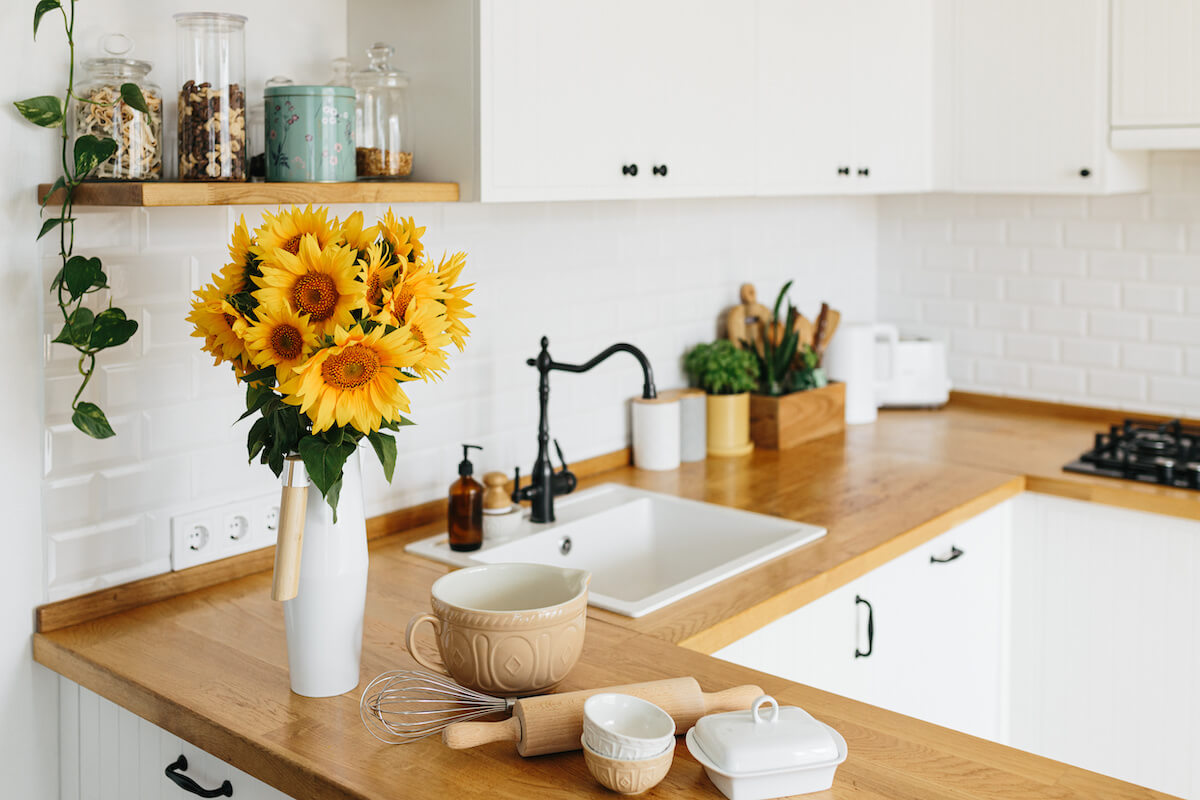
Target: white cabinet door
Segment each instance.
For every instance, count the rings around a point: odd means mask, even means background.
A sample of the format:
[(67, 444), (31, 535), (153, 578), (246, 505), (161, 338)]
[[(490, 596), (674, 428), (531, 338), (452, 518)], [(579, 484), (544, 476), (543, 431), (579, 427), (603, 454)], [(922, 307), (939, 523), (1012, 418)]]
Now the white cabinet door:
[(182, 755), (188, 766), (182, 773), (205, 789), (217, 789), (228, 779), (237, 800), (289, 800), (288, 796), (66, 678), (60, 677), (59, 693), (60, 735), (60, 800), (194, 800), (196, 795), (179, 787), (164, 772)]
[(1198, 522), (1035, 494), (1020, 496), (1013, 541), (1013, 596), (1012, 619), (1012, 706), (1009, 745), (1182, 797), (1200, 797), (1200, 545), (1200, 526)]
[(1004, 724), (1005, 594), (1008, 572), (1007, 543), (1012, 511), (1009, 503), (1004, 503), (713, 654), (717, 657), (982, 737), (1000, 738)]
[(854, 159), (854, 133), (852, 125), (854, 3), (850, 0), (757, 0), (757, 62), (756, 169), (758, 194), (834, 194), (856, 191), (850, 170)]
[(1200, 126), (1200, 3), (1195, 0), (1113, 0), (1112, 65), (1112, 125), (1116, 127), (1157, 127)]

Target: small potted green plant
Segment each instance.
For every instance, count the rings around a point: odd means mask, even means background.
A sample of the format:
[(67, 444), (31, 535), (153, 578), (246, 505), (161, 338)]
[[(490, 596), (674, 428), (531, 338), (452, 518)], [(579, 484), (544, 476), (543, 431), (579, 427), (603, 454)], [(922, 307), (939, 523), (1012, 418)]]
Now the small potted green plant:
[[(790, 280), (780, 290), (769, 319), (761, 320), (758, 341), (742, 341), (742, 348), (754, 357), (756, 363), (757, 387), (750, 400), (750, 428), (754, 444), (767, 449), (783, 449), (844, 429), (844, 384), (829, 383), (820, 364), (820, 353), (801, 338), (802, 318), (787, 294), (792, 284)], [(780, 315), (786, 297), (786, 312)]]
[(684, 358), (684, 367), (694, 385), (699, 386), (707, 393), (707, 453), (713, 456), (735, 456), (747, 454), (754, 448), (750, 438), (750, 393), (757, 385), (757, 367), (754, 355), (725, 339), (696, 345)]

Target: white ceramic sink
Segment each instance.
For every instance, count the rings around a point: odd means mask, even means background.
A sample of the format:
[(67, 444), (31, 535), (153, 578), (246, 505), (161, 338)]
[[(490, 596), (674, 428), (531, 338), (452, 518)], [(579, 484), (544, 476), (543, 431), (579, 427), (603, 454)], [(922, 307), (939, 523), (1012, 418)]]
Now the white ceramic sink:
[(633, 618), (644, 615), (763, 562), (824, 536), (825, 528), (610, 483), (555, 499), (555, 523), (535, 524), (524, 518), (513, 537), (469, 553), (451, 551), (445, 533), (407, 545), (407, 551), (461, 567), (479, 563), (528, 562), (590, 570), (589, 603)]

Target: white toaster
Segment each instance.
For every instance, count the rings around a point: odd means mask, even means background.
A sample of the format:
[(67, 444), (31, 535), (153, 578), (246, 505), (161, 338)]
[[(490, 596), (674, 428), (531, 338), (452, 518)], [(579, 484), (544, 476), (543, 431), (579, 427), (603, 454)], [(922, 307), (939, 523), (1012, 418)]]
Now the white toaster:
[(894, 325), (879, 325), (876, 330), (875, 387), (876, 404), (880, 407), (937, 407), (947, 403), (951, 384), (948, 375), (945, 343), (922, 338), (902, 339)]

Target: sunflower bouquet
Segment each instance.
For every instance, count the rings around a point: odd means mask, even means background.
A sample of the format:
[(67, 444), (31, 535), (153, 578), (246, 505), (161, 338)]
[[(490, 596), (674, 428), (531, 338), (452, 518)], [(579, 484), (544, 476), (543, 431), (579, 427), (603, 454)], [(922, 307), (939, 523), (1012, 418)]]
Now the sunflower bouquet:
[(298, 453), (313, 483), (336, 514), (344, 464), (364, 437), (371, 443), (390, 482), (398, 455), (395, 439), (388, 433), (408, 424), (409, 401), (403, 389), (404, 382), (438, 380), (448, 369), (446, 354), (451, 343), (461, 351), (469, 332), (464, 320), (473, 317), (466, 299), (474, 286), (460, 284), (466, 254), (460, 252), (435, 262), (426, 256), (421, 239), (426, 229), (389, 211), (373, 226), (365, 227), (362, 211), (329, 222), (327, 209), (310, 207), (263, 214), (262, 225), (251, 234), (243, 218), (235, 228), (229, 250), (231, 261), (196, 293), (188, 319), (217, 364), (230, 364), (237, 380), (246, 385), (246, 411), (240, 419), (258, 415), (248, 433), (249, 459), (258, 458), (280, 476), (286, 456)]

